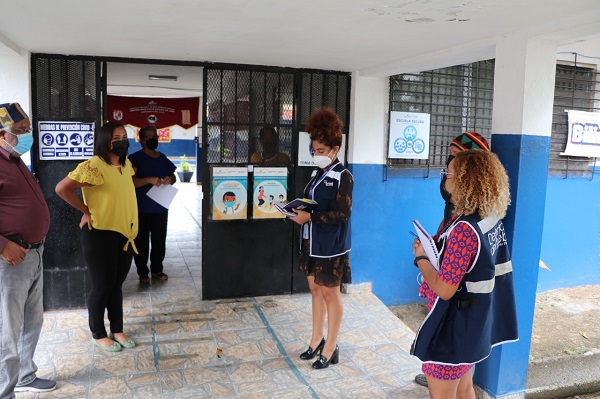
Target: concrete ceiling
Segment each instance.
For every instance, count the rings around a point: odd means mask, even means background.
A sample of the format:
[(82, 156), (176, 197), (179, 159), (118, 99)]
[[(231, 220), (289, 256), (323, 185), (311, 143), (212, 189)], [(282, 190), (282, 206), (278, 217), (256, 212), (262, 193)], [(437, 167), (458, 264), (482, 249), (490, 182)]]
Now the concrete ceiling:
[(494, 57), (494, 46), (498, 38), (508, 35), (545, 36), (564, 44), (600, 36), (600, 0), (307, 0), (105, 0), (101, 1), (79, 0), (20, 0), (2, 3), (3, 20), (0, 24), (0, 54), (31, 52), (237, 63), (357, 71), (364, 75), (386, 75), (458, 64)]

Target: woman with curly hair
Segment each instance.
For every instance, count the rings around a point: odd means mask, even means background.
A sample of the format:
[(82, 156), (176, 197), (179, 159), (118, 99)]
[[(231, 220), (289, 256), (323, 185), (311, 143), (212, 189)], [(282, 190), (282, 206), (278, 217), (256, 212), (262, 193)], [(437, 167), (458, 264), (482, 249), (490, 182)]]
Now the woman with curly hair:
[(423, 361), (422, 371), (426, 375), (431, 399), (475, 399), (472, 377), (474, 364), (486, 359), (494, 346), (518, 340), (516, 312), (512, 276), (512, 266), (502, 219), (510, 203), (509, 183), (506, 172), (496, 155), (485, 151), (470, 150), (458, 153), (442, 173), (446, 178), (445, 189), (450, 193), (454, 208), (454, 215), (434, 238), (440, 250), (439, 270), (428, 260), (420, 240), (413, 242), (414, 264), (424, 277), (418, 294), (427, 299), (429, 312), (418, 332), (410, 352)]
[[(306, 274), (312, 298), (312, 336), (308, 349), (300, 355), (301, 359), (310, 360), (318, 354), (319, 358), (311, 366), (316, 369), (327, 368), (330, 364), (337, 364), (339, 360), (339, 350), (337, 339), (341, 324), (343, 311), (340, 289), (342, 284), (351, 282), (349, 255), (351, 249), (350, 232), (350, 218), (352, 207), (353, 176), (337, 158), (342, 142), (342, 122), (336, 113), (330, 108), (322, 108), (315, 111), (306, 121), (306, 129), (310, 136), (314, 160), (318, 167), (314, 172), (305, 189), (304, 196), (317, 201), (318, 207), (310, 213), (294, 209), (298, 215), (290, 218), (301, 226), (302, 240), (299, 270)], [(328, 317), (327, 340), (324, 336), (324, 323), (326, 314)]]

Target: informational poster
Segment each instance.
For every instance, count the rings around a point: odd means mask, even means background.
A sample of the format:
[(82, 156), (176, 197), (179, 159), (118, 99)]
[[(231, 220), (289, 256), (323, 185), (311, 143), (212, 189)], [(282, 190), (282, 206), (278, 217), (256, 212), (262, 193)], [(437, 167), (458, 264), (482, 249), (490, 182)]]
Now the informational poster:
[(287, 180), (288, 172), (286, 167), (254, 167), (253, 219), (285, 218), (285, 216), (276, 209), (275, 203), (283, 204), (287, 199)]
[(413, 113), (392, 111), (390, 114), (390, 123), (389, 140), (388, 157), (396, 159), (429, 159), (430, 118), (430, 114), (424, 113)]
[[(306, 132), (299, 132), (298, 162), (298, 166), (316, 167), (316, 164), (314, 163), (313, 156), (312, 143), (310, 139), (310, 134)], [(344, 133), (342, 136), (342, 144), (337, 156), (341, 163), (345, 163), (346, 141), (346, 136)]]
[(582, 111), (568, 110), (568, 135), (567, 144), (565, 150), (561, 155), (587, 157), (600, 157), (600, 112), (588, 112)]
[(40, 160), (79, 160), (88, 159), (93, 156), (94, 136), (94, 123), (46, 121), (41, 121), (38, 123)]
[(212, 170), (212, 220), (223, 220), (246, 219), (248, 206), (248, 172), (246, 167), (214, 167)]

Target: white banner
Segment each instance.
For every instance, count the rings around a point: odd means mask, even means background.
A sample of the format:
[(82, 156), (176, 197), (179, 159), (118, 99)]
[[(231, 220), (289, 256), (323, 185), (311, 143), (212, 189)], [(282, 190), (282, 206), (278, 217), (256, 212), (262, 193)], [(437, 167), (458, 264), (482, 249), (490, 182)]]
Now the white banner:
[(565, 150), (561, 155), (588, 157), (600, 157), (600, 112), (588, 112), (582, 111), (568, 110), (568, 135), (567, 144)]
[(422, 113), (413, 113), (392, 111), (390, 114), (390, 125), (389, 138), (388, 157), (398, 159), (429, 159), (430, 114)]
[(42, 121), (38, 123), (38, 128), (40, 140), (39, 144), (40, 160), (75, 160), (88, 159), (93, 156), (94, 134), (94, 123), (70, 122), (48, 121)]

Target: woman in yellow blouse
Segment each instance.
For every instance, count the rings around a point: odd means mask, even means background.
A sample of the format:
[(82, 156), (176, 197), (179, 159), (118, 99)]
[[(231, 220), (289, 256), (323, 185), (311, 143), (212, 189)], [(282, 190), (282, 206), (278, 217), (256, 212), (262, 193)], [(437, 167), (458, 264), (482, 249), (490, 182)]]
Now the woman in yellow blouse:
[[(125, 348), (133, 348), (136, 343), (123, 332), (123, 305), (122, 286), (131, 266), (133, 251), (137, 252), (134, 241), (138, 231), (138, 224), (136, 195), (132, 177), (135, 173), (127, 155), (129, 143), (125, 129), (120, 123), (108, 122), (95, 134), (94, 157), (81, 163), (60, 182), (55, 189), (56, 193), (68, 203), (83, 213), (80, 224), (83, 252), (90, 278), (90, 288), (88, 295), (89, 326), (93, 336), (92, 343), (107, 351), (115, 352)], [(112, 334), (107, 335), (104, 323), (104, 312), (106, 308)], [(80, 187), (83, 195), (83, 202), (74, 192)]]

